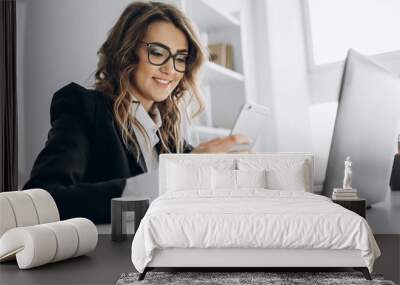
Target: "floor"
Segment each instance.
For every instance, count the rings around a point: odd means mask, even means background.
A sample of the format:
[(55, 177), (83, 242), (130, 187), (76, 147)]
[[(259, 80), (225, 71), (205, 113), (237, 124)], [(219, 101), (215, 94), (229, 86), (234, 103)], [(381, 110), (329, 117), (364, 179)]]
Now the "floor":
[(376, 261), (374, 265), (374, 272), (379, 273), (384, 275), (385, 279), (391, 280), (397, 284), (400, 284), (400, 235), (389, 235), (375, 235), (375, 238), (381, 251), (381, 256)]
[(366, 211), (367, 220), (371, 227), (374, 234), (400, 234), (400, 191), (389, 191), (385, 201), (373, 205)]
[(377, 259), (374, 269), (378, 272), (384, 274), (385, 278), (393, 281), (398, 284), (400, 284), (400, 191), (389, 191), (385, 201), (375, 204), (367, 210), (366, 214), (367, 220), (375, 236), (381, 251), (381, 257)]
[(32, 285), (53, 284), (91, 284), (95, 285), (106, 284), (115, 284), (121, 275), (123, 273), (135, 271), (130, 258), (130, 251), (132, 239), (117, 243), (111, 241), (110, 235), (100, 235), (96, 249), (87, 255), (50, 264), (43, 266), (25, 270), (19, 270), (15, 261), (0, 264), (0, 285), (17, 285), (28, 284)]
[(385, 201), (374, 204), (366, 211), (366, 218), (373, 232), (381, 251), (381, 257), (376, 260), (374, 267), (375, 272), (383, 274), (385, 278), (391, 280), (397, 284), (400, 284), (400, 191), (389, 191)]

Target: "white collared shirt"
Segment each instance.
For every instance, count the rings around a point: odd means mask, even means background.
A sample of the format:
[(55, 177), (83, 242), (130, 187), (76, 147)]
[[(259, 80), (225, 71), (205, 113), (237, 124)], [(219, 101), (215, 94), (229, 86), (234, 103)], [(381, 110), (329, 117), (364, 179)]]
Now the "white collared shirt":
[(160, 113), (158, 109), (154, 104), (150, 111), (151, 115), (147, 112), (142, 105), (136, 103), (132, 105), (132, 113), (143, 127), (148, 136), (150, 140), (150, 147), (147, 143), (146, 139), (140, 130), (136, 127), (133, 128), (138, 143), (141, 151), (143, 155), (148, 172), (158, 169), (158, 154), (156, 150), (155, 146), (159, 141), (157, 134), (157, 130), (161, 127), (162, 123), (161, 117)]

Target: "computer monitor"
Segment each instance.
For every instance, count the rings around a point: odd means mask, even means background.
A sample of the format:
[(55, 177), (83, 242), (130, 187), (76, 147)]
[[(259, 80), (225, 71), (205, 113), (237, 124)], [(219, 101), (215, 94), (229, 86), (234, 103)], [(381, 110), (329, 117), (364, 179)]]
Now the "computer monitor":
[(345, 64), (342, 79), (337, 113), (330, 151), (323, 193), (330, 197), (333, 188), (342, 188), (344, 172), (344, 162), (347, 156), (351, 156), (352, 164), (352, 188), (357, 188), (359, 196), (366, 199), (367, 206), (384, 200), (389, 190), (390, 175), (397, 143), (397, 135), (400, 131), (400, 79), (397, 75), (370, 59), (353, 50), (349, 50)]

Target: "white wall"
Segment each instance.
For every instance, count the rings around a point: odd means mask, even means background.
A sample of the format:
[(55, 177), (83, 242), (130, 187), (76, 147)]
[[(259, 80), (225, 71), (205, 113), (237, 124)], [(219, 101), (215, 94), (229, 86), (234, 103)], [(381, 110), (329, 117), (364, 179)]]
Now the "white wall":
[(276, 151), (285, 152), (293, 152), (298, 151), (303, 152), (312, 150), (310, 123), (308, 110), (309, 102), (309, 90), (306, 63), (305, 41), (304, 41), (302, 25), (303, 21), (301, 11), (301, 1), (297, 0), (283, 0), (279, 1), (267, 0), (265, 9), (266, 25), (265, 32), (268, 38), (268, 49), (265, 54), (269, 59), (269, 65), (271, 90), (271, 94), (265, 94), (272, 97), (276, 135)]
[(85, 86), (93, 85), (93, 74), (96, 70), (97, 60), (96, 52), (104, 41), (108, 31), (126, 6), (131, 1), (123, 0), (118, 1), (98, 0), (64, 0), (17, 0), (17, 79), (19, 139), (19, 185), (23, 186), (29, 176), (33, 164), (39, 152), (44, 146), (50, 126), (49, 108), (53, 93), (67, 83), (74, 81)]
[[(270, 118), (264, 127), (264, 131), (260, 134), (260, 138), (255, 147), (258, 150), (266, 152), (273, 152), (277, 150), (276, 129), (275, 97), (273, 94), (273, 79), (271, 74), (273, 67), (271, 64), (269, 37), (268, 33), (266, 31), (267, 24), (266, 9), (266, 1), (262, 0), (255, 0), (247, 2), (250, 4), (247, 10), (247, 18), (250, 19), (250, 23), (247, 23), (246, 29), (248, 32), (247, 42), (251, 51), (252, 57), (245, 60), (251, 62), (253, 68), (248, 68), (251, 70), (246, 72), (251, 80), (248, 85), (253, 85), (254, 91), (256, 94), (252, 96), (252, 99), (261, 104), (269, 107), (271, 114)], [(251, 93), (252, 89), (247, 91)]]

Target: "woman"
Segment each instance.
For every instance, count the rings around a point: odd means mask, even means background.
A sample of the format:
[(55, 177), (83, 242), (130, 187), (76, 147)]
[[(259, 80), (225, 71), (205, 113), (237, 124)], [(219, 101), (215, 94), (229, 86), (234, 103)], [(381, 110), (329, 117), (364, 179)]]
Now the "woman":
[(247, 137), (239, 136), (231, 136), (205, 142), (194, 148), (184, 141), (181, 130), (181, 114), (178, 106), (189, 91), (200, 107), (196, 114), (203, 110), (203, 104), (195, 81), (199, 70), (206, 58), (205, 52), (191, 23), (177, 8), (167, 4), (146, 2), (137, 2), (128, 6), (110, 32), (107, 39), (98, 52), (99, 59), (94, 90), (88, 90), (74, 83), (69, 84), (55, 93), (51, 105), (51, 128), (45, 147), (40, 153), (34, 165), (30, 179), (23, 188), (44, 188), (54, 197), (62, 219), (74, 217), (86, 217), (97, 223), (107, 223), (110, 219), (110, 200), (115, 197), (120, 197), (126, 189), (126, 182), (129, 178), (158, 168), (158, 154), (163, 153), (203, 153), (226, 152), (237, 144), (248, 143)]

